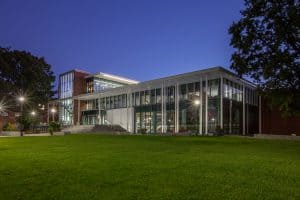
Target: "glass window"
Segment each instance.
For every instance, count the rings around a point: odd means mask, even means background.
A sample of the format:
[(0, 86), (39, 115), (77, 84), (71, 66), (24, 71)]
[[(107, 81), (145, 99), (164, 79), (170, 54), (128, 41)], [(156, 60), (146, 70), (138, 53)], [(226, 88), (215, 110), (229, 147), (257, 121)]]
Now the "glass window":
[(155, 89), (151, 90), (151, 92), (150, 97), (151, 95), (150, 100), (150, 104), (155, 104), (156, 103), (155, 96)]
[(157, 111), (156, 114), (156, 133), (161, 133), (162, 131), (162, 116), (161, 111)]
[(114, 107), (114, 97), (110, 97), (110, 108), (113, 109)]
[(106, 97), (106, 108), (108, 109), (112, 108), (110, 106), (110, 98), (108, 97)]
[(135, 105), (138, 106), (140, 105), (140, 99), (139, 92), (136, 92), (135, 95)]
[(140, 127), (141, 129), (140, 122), (141, 119), (140, 118), (140, 114), (138, 111), (135, 115), (135, 123), (136, 121), (135, 126), (136, 133), (140, 132)]
[(150, 94), (149, 90), (146, 90), (145, 93), (145, 103), (146, 105), (150, 104)]
[(175, 101), (175, 86), (169, 86), (171, 87), (167, 87), (167, 102), (170, 103)]
[(213, 80), (209, 80), (208, 83), (208, 96), (211, 97), (215, 97), (219, 95), (219, 79), (215, 79)]
[(187, 99), (187, 85), (185, 84), (181, 85), (180, 86), (180, 99), (184, 99), (183, 100)]
[(59, 97), (61, 98), (65, 98), (72, 97), (73, 95), (73, 76), (74, 78), (73, 72), (71, 72), (66, 74), (65, 74), (61, 76), (60, 77), (60, 89), (59, 93), (60, 91)]
[(157, 104), (161, 103), (162, 99), (161, 98), (161, 88), (157, 88), (159, 89), (156, 89), (156, 103), (159, 103)]
[(144, 91), (141, 91), (140, 94), (140, 99), (141, 105), (144, 105), (145, 103), (145, 96)]
[(195, 94), (196, 96), (200, 96), (200, 82), (196, 82), (195, 85)]
[(118, 96), (114, 96), (113, 99), (113, 108), (117, 108), (118, 106)]
[(127, 107), (127, 96), (128, 95), (124, 94), (122, 96), (122, 107)]

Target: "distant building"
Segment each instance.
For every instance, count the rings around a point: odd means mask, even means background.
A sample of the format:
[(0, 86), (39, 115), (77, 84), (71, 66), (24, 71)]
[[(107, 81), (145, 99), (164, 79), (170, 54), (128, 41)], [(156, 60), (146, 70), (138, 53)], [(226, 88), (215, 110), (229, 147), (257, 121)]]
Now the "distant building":
[(227, 134), (251, 134), (258, 133), (261, 127), (259, 121), (259, 98), (257, 95), (255, 85), (248, 81), (240, 78), (231, 72), (221, 67), (216, 67), (207, 69), (173, 76), (142, 82), (131, 80), (126, 78), (104, 73), (92, 74), (79, 70), (73, 70), (60, 75), (59, 80), (57, 107), (58, 111), (57, 115), (60, 122), (67, 125), (94, 124), (116, 124), (121, 126), (128, 131), (134, 133), (144, 132), (149, 133), (171, 133), (186, 132), (202, 134), (214, 133), (221, 129)]

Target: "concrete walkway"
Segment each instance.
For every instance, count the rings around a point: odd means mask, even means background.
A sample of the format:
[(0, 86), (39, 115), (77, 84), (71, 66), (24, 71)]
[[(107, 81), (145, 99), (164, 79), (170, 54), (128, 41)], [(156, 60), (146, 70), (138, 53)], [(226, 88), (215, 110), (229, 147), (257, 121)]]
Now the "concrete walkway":
[[(51, 134), (49, 133), (39, 133), (37, 134), (25, 134), (22, 136), (27, 137), (35, 137), (42, 136), (40, 137), (45, 136), (51, 136)], [(19, 135), (14, 134), (12, 135), (0, 135), (0, 137), (22, 137)], [(57, 132), (53, 133), (53, 136), (61, 136), (65, 135), (64, 132)]]
[(254, 138), (265, 139), (270, 139), (285, 140), (295, 140), (300, 141), (300, 136), (292, 135), (279, 135), (263, 134), (254, 134)]

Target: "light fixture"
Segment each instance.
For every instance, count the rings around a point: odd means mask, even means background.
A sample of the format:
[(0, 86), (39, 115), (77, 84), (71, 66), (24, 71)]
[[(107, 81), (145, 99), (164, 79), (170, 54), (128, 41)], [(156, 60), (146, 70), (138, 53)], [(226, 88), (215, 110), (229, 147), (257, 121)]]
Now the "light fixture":
[(18, 98), (18, 102), (19, 100), (22, 104), (25, 100), (25, 97), (23, 96), (19, 96)]
[(140, 82), (129, 79), (121, 77), (114, 75), (103, 73), (101, 73), (99, 74), (105, 77), (110, 78), (114, 80), (126, 82), (130, 84), (136, 84)]
[(200, 100), (195, 100), (194, 103), (196, 105), (200, 105)]
[(56, 113), (56, 109), (55, 108), (51, 108), (51, 113)]
[(35, 116), (36, 114), (35, 110), (34, 112), (33, 110), (31, 113), (32, 116)]

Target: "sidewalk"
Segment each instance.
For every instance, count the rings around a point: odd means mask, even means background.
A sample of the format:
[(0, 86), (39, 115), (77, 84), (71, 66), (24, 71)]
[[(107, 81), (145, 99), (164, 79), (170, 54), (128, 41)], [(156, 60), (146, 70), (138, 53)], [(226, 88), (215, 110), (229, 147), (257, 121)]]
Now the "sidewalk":
[[(42, 136), (40, 137), (45, 136), (51, 136), (51, 134), (49, 133), (40, 133), (36, 134), (24, 134), (24, 137), (33, 137)], [(2, 136), (0, 132), (0, 137), (21, 137), (20, 134), (3, 135)], [(61, 136), (65, 135), (64, 132), (57, 132), (53, 133), (53, 136)]]

